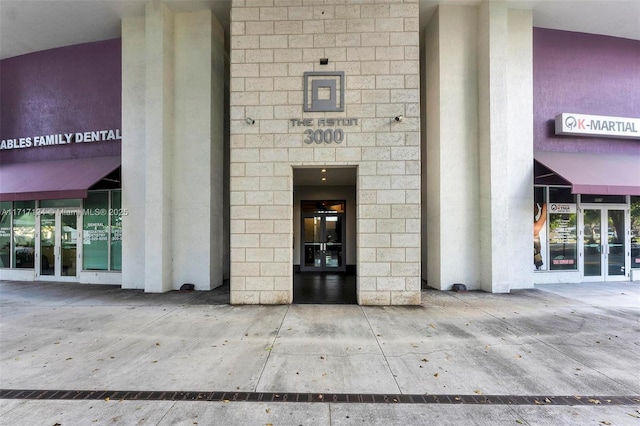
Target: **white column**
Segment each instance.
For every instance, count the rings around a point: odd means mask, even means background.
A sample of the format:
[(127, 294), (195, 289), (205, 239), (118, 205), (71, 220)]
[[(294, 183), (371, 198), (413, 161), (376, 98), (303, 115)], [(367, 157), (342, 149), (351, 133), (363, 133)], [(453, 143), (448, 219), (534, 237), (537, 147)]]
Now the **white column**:
[(174, 99), (175, 133), (172, 166), (172, 236), (173, 286), (177, 288), (183, 283), (194, 283), (197, 290), (208, 290), (222, 284), (223, 239), (224, 225), (222, 220), (223, 210), (223, 182), (224, 50), (224, 34), (221, 26), (209, 11), (175, 14), (175, 94)]
[(510, 198), (509, 209), (509, 261), (507, 267), (511, 276), (510, 288), (533, 288), (533, 261), (532, 256), (533, 216), (532, 212), (534, 203), (533, 192), (533, 37), (532, 11), (528, 10), (510, 10), (508, 29), (509, 33), (508, 90), (508, 154), (509, 194)]
[(145, 108), (146, 73), (145, 18), (124, 18), (122, 25), (122, 136), (121, 174), (123, 183), (122, 196), (122, 209), (128, 213), (122, 216), (123, 229), (122, 248), (122, 288), (144, 289), (145, 279), (145, 173), (146, 169), (145, 146), (146, 117)]
[(479, 288), (479, 242), (478, 135), (477, 23), (477, 8), (462, 6), (440, 6), (427, 28), (425, 35), (426, 56), (427, 116), (426, 124), (427, 140), (426, 169), (423, 174), (427, 181), (427, 191), (423, 191), (423, 202), (426, 206), (426, 235), (428, 250), (423, 255), (423, 274), (429, 286), (440, 289), (450, 289), (453, 283), (463, 283), (472, 289)]
[(145, 140), (146, 162), (145, 184), (146, 188), (145, 235), (145, 291), (150, 292), (161, 292), (170, 290), (173, 286), (172, 281), (172, 267), (171, 252), (172, 244), (171, 219), (171, 177), (174, 122), (173, 120), (174, 106), (173, 14), (166, 5), (156, 2), (146, 4), (146, 136)]
[(531, 254), (533, 192), (533, 153), (532, 24), (531, 13), (527, 11), (509, 11), (504, 2), (485, 2), (480, 5), (479, 52), (480, 106), (480, 171), (481, 219), (482, 289), (493, 292), (507, 292), (514, 288), (529, 288), (533, 286), (533, 278)]

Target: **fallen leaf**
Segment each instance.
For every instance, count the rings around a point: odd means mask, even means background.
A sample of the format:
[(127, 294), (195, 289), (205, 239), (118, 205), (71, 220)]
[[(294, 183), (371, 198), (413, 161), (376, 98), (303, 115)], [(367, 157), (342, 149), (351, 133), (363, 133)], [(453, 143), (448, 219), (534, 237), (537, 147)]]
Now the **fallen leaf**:
[(228, 403), (231, 401), (227, 399), (224, 399), (223, 401), (224, 403)]
[(107, 396), (105, 399), (105, 402), (109, 402), (110, 400), (109, 396), (108, 398)]
[(432, 323), (429, 324), (430, 327), (435, 329), (437, 327)]
[(513, 357), (515, 358), (519, 358), (517, 359), (522, 358), (522, 356), (518, 354)]
[(640, 415), (633, 413), (627, 413), (629, 416), (640, 419)]
[(424, 358), (420, 361), (424, 362), (428, 362), (428, 359)]
[(160, 343), (156, 342), (155, 345), (156, 346), (160, 346)]
[(70, 357), (66, 359), (66, 361), (71, 360), (74, 358)]
[(324, 360), (326, 358), (324, 356), (320, 356), (320, 359)]
[(516, 423), (520, 424), (524, 424), (524, 422), (518, 419), (517, 418)]
[(440, 373), (437, 373), (433, 374), (433, 376), (437, 378), (439, 374)]
[(150, 363), (156, 363), (159, 361), (155, 360)]
[(479, 390), (474, 390), (474, 393), (478, 394), (482, 394), (483, 393)]
[(537, 405), (544, 405), (544, 403), (536, 399), (535, 398), (534, 403)]
[(606, 425), (611, 425), (611, 422), (603, 420), (604, 421), (600, 421), (601, 424)]
[(600, 401), (596, 399), (588, 399), (588, 402), (598, 405), (599, 403), (600, 405)]
[(270, 409), (268, 408), (266, 409), (265, 410), (266, 413), (270, 413)]

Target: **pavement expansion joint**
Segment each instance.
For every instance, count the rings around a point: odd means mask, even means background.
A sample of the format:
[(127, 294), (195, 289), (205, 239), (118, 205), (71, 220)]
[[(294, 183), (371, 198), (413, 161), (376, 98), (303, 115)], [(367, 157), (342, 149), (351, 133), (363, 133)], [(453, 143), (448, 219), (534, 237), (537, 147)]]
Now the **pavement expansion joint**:
[(215, 402), (292, 402), (341, 403), (422, 404), (461, 404), (484, 405), (531, 405), (598, 406), (634, 406), (640, 404), (640, 395), (616, 396), (572, 395), (568, 396), (534, 395), (495, 395), (417, 394), (371, 394), (325, 393), (255, 392), (229, 392), (219, 391), (209, 392), (187, 391), (128, 391), (106, 390), (48, 390), (26, 389), (0, 389), (0, 399), (39, 400), (95, 400), (118, 401), (128, 400), (133, 401), (192, 401)]

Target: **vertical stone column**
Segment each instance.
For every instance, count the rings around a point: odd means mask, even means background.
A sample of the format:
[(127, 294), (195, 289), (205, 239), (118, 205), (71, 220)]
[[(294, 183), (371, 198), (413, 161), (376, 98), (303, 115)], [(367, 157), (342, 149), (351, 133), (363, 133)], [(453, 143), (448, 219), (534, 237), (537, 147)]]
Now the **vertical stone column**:
[(122, 208), (128, 213), (123, 216), (122, 261), (122, 288), (144, 289), (145, 281), (145, 180), (146, 164), (145, 151), (146, 127), (145, 123), (146, 117), (145, 102), (146, 90), (145, 17), (125, 18), (122, 23), (122, 139), (121, 174), (123, 183), (122, 198)]
[(455, 6), (441, 5), (428, 24), (425, 34), (426, 136), (426, 165), (423, 169), (423, 184), (429, 189), (423, 193), (427, 216), (422, 222), (428, 249), (423, 253), (423, 273), (431, 287), (448, 290), (456, 282), (465, 283), (469, 288), (497, 292), (508, 292), (511, 288), (532, 286), (531, 258), (531, 223), (533, 150), (532, 117), (532, 53), (530, 12), (508, 10), (505, 2), (487, 1), (477, 6)]
[(198, 290), (208, 290), (222, 284), (223, 234), (223, 158), (224, 76), (224, 37), (222, 28), (209, 11), (187, 13), (176, 13), (174, 19), (174, 137), (171, 164), (171, 246), (173, 269), (173, 286), (177, 287), (185, 283), (193, 283)]
[(531, 10), (509, 10), (508, 79), (508, 131), (509, 219), (508, 223), (509, 227), (509, 260), (507, 265), (509, 276), (509, 288), (532, 288), (534, 275), (532, 254), (533, 224), (532, 208), (534, 204), (533, 183), (534, 144), (533, 139), (533, 27)]
[(477, 11), (475, 7), (441, 5), (428, 24), (425, 36), (426, 56), (425, 60), (427, 109), (426, 114), (427, 152), (423, 175), (426, 180), (427, 191), (423, 191), (423, 201), (426, 207), (426, 216), (423, 220), (427, 243), (427, 251), (423, 253), (423, 275), (431, 287), (447, 290), (455, 283), (463, 283), (473, 289), (478, 288), (480, 283), (478, 271), (480, 264), (479, 246), (480, 242), (479, 219), (480, 215), (478, 177), (478, 85), (477, 62)]
[(478, 50), (479, 120), (480, 210), (479, 225), (480, 229), (481, 275), (481, 288), (486, 291), (505, 292), (509, 290), (508, 262), (510, 258), (509, 247), (506, 243), (509, 239), (509, 193), (505, 186), (508, 181), (508, 94), (507, 90), (508, 78), (508, 13), (506, 1), (484, 1), (479, 7)]
[(127, 19), (123, 24), (123, 206), (131, 213), (123, 217), (123, 286), (144, 289), (149, 292), (162, 292), (180, 288), (183, 283), (194, 283), (197, 290), (208, 290), (223, 283), (224, 233), (223, 213), (224, 125), (224, 30), (209, 10), (185, 13), (174, 13), (162, 2), (152, 2), (147, 5), (145, 18)]
[(151, 292), (162, 292), (172, 289), (172, 266), (171, 251), (172, 243), (171, 220), (171, 178), (174, 123), (173, 119), (174, 109), (174, 77), (173, 14), (164, 3), (152, 2), (146, 5), (146, 135), (145, 142), (146, 166), (145, 185), (146, 189), (145, 234), (145, 290)]
[[(532, 204), (532, 167), (533, 162), (532, 133), (530, 124), (532, 115), (531, 56), (532, 46), (517, 31), (516, 25), (509, 26), (510, 14), (505, 1), (484, 1), (479, 7), (478, 55), (479, 95), (480, 198), (481, 266), (481, 286), (483, 290), (500, 293), (509, 291), (513, 287), (530, 287), (532, 283), (530, 248), (531, 243), (525, 244), (525, 239), (531, 239), (532, 220), (530, 211)], [(528, 23), (520, 17), (518, 24)]]

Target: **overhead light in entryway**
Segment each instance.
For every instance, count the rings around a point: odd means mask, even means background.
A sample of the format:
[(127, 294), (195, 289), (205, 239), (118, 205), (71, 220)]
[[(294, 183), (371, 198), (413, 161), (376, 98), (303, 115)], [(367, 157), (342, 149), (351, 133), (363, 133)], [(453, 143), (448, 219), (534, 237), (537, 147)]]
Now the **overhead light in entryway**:
[(323, 173), (326, 173), (326, 169), (321, 169), (322, 174)]
[(322, 177), (321, 179), (322, 181), (326, 181), (328, 179), (326, 177)]

